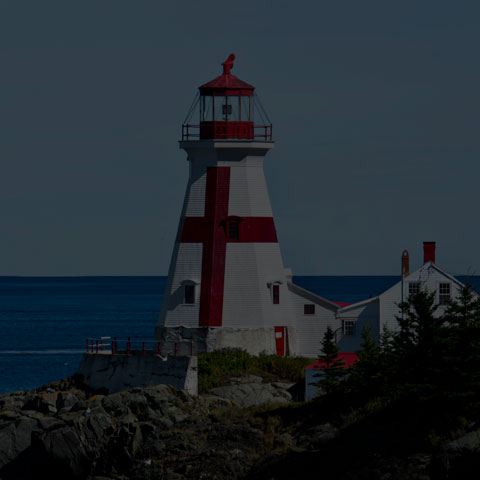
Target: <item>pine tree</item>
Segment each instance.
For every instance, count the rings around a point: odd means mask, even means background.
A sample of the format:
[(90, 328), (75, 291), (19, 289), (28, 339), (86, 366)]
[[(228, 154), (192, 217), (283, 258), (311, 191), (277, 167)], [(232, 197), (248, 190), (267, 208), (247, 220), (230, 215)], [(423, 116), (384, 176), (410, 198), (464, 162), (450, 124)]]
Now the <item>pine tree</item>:
[(384, 374), (383, 369), (383, 358), (381, 354), (381, 350), (374, 339), (371, 334), (371, 327), (366, 327), (362, 330), (361, 339), (362, 337), (361, 348), (357, 353), (358, 357), (358, 361), (349, 369), (348, 382), (352, 390), (365, 396), (375, 396), (379, 394), (384, 383), (383, 378)]
[(442, 380), (442, 361), (445, 333), (445, 316), (435, 314), (438, 307), (435, 303), (435, 293), (430, 293), (424, 290), (420, 291), (410, 296), (407, 301), (400, 304), (400, 316), (396, 317), (400, 328), (398, 332), (393, 333), (385, 360), (389, 364), (388, 381), (396, 387), (397, 392), (411, 394), (416, 396), (429, 397), (439, 392)]
[(445, 354), (446, 366), (445, 379), (448, 383), (448, 390), (451, 396), (470, 402), (478, 402), (478, 393), (480, 389), (480, 299), (475, 293), (471, 285), (467, 284), (460, 289), (458, 297), (450, 303), (445, 313), (445, 317), (448, 324), (448, 334), (445, 344)]
[(338, 356), (339, 349), (334, 340), (334, 332), (330, 326), (328, 326), (323, 338), (322, 345), (322, 354), (318, 357), (321, 363), (320, 372), (314, 376), (319, 378), (319, 382), (312, 383), (327, 394), (339, 390), (346, 373), (345, 368), (345, 362)]

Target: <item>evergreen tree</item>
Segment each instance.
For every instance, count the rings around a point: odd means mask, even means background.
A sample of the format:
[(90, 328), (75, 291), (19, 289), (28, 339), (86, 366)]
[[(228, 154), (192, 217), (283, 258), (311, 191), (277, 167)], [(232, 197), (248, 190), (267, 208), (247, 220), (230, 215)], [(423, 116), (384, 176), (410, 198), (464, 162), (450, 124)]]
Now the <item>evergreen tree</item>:
[(418, 396), (428, 397), (438, 393), (442, 382), (442, 361), (444, 352), (445, 324), (446, 320), (444, 316), (436, 314), (435, 293), (430, 293), (424, 290), (409, 296), (408, 301), (400, 303), (400, 316), (396, 316), (400, 331), (393, 333), (385, 359), (388, 365), (388, 380), (391, 384), (396, 386), (397, 393), (406, 393)]
[(450, 303), (445, 313), (445, 317), (448, 324), (448, 334), (445, 344), (445, 355), (446, 363), (445, 380), (448, 385), (448, 390), (452, 397), (456, 397), (468, 402), (474, 401), (478, 403), (478, 393), (480, 389), (480, 299), (475, 293), (471, 285), (467, 284), (460, 289), (458, 297)]
[(319, 382), (312, 383), (326, 393), (331, 393), (340, 389), (341, 383), (346, 374), (345, 367), (345, 363), (338, 355), (339, 349), (334, 340), (334, 332), (330, 326), (328, 326), (323, 338), (322, 345), (322, 354), (318, 357), (321, 363), (320, 372), (314, 376), (319, 378)]
[[(359, 360), (349, 371), (348, 384), (352, 392), (360, 394), (359, 399), (363, 401), (378, 396), (392, 400), (410, 401), (412, 406), (420, 401), (423, 406), (428, 405), (429, 412), (440, 415), (446, 412), (463, 414), (480, 411), (480, 299), (471, 286), (467, 285), (459, 291), (457, 299), (450, 302), (443, 314), (435, 303), (435, 294), (423, 290), (410, 296), (407, 301), (400, 304), (400, 313), (398, 319), (399, 331), (391, 332), (385, 329), (378, 346), (367, 329), (362, 332), (362, 349), (358, 352)], [(325, 361), (325, 366), (334, 364), (333, 358), (327, 359), (325, 352), (332, 348), (328, 340), (334, 336), (328, 331), (324, 341), (324, 354), (321, 358)], [(331, 388), (327, 376), (320, 386), (327, 383), (326, 389)]]
[(348, 382), (352, 390), (367, 396), (374, 396), (378, 395), (383, 384), (383, 359), (380, 348), (371, 334), (371, 326), (363, 328), (361, 336), (362, 340), (361, 345), (361, 350), (357, 351), (358, 361), (349, 369)]

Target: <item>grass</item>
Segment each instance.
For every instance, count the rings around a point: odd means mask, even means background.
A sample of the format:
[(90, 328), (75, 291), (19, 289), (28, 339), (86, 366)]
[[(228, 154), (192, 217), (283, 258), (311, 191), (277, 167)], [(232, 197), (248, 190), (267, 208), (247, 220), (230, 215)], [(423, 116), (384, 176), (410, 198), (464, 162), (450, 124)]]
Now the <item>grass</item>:
[(303, 379), (305, 375), (305, 367), (315, 361), (315, 359), (303, 357), (282, 357), (275, 355), (260, 354), (259, 356), (254, 356), (241, 349), (225, 349), (220, 351), (216, 351), (199, 355), (198, 359), (199, 365), (199, 393), (204, 393), (212, 388), (226, 384), (231, 377), (250, 375), (256, 375), (262, 377), (266, 382), (279, 381), (283, 381), (295, 383)]

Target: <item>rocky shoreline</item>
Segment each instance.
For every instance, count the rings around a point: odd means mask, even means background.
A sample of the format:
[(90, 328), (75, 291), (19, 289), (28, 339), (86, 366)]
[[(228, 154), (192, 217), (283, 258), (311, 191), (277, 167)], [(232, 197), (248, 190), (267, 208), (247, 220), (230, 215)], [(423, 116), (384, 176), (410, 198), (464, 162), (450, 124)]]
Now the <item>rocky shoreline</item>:
[(355, 446), (358, 436), (344, 420), (344, 426), (318, 420), (315, 403), (306, 404), (290, 403), (292, 385), (278, 382), (264, 384), (258, 376), (230, 379), (231, 384), (213, 389), (209, 394), (195, 397), (166, 385), (138, 388), (107, 395), (84, 390), (76, 377), (49, 384), (34, 391), (16, 392), (0, 396), (0, 479), (5, 480), (30, 478), (111, 480), (142, 479), (263, 479), (306, 478), (312, 470), (317, 472), (316, 477), (325, 479), (414, 480), (466, 478), (470, 469), (478, 467), (480, 455), (480, 432), (473, 424), (469, 432), (431, 452), (417, 452), (381, 446), (393, 435), (374, 426), (369, 431), (372, 438), (363, 438), (364, 445)]

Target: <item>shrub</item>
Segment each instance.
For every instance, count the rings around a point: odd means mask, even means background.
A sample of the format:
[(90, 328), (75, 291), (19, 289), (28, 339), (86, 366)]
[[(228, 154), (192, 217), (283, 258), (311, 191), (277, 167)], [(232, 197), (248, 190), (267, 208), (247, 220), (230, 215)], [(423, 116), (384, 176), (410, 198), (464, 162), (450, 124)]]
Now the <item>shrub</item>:
[(216, 351), (198, 355), (199, 368), (199, 392), (203, 393), (214, 387), (222, 385), (228, 382), (229, 378), (238, 376), (253, 375), (259, 375), (267, 381), (287, 381), (295, 383), (303, 379), (305, 374), (304, 371), (306, 366), (315, 360), (303, 357), (282, 357), (275, 355), (260, 354), (259, 356), (254, 356), (241, 349), (224, 349)]

